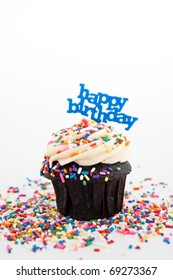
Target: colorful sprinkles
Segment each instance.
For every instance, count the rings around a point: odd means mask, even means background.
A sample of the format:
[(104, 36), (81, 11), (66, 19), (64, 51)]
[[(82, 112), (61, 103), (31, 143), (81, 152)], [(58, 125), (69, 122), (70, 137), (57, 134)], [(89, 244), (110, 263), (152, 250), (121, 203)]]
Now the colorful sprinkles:
[[(83, 185), (84, 185), (93, 178), (105, 177), (105, 181), (108, 181), (108, 175), (113, 170), (102, 170), (98, 175), (96, 168), (92, 164), (95, 165), (100, 162), (109, 158), (115, 154), (120, 147), (128, 146), (129, 142), (126, 137), (121, 134), (115, 134), (113, 126), (108, 126), (103, 123), (97, 123), (89, 119), (83, 118), (78, 124), (74, 124), (71, 128), (64, 128), (55, 133), (52, 134), (52, 138), (47, 145), (47, 149), (45, 153), (43, 162), (40, 171), (40, 175), (47, 177), (47, 175), (54, 177), (59, 177), (62, 183), (64, 183), (69, 179), (75, 180), (79, 178), (83, 181)], [(92, 166), (90, 171), (83, 169), (84, 164), (81, 166), (75, 163), (81, 160), (81, 155), (85, 163), (88, 165)], [(91, 155), (93, 151), (97, 151), (92, 158), (93, 163), (89, 164)], [(72, 163), (70, 167), (66, 168), (68, 163)], [(121, 170), (121, 167), (117, 167), (117, 172)], [(98, 159), (98, 155), (103, 157)], [(89, 152), (90, 156), (87, 156)]]
[(90, 170), (86, 170), (90, 167), (83, 167), (79, 166), (75, 163), (73, 163), (69, 164), (69, 167), (64, 168), (63, 166), (61, 167), (59, 163), (57, 163), (51, 168), (50, 168), (48, 160), (43, 161), (43, 168), (41, 168), (41, 176), (46, 174), (50, 174), (50, 176), (54, 177), (58, 175), (62, 183), (65, 183), (68, 179), (72, 180), (76, 180), (78, 179), (83, 182), (83, 185), (86, 185), (86, 183), (93, 179), (98, 179), (103, 180), (107, 182), (110, 178), (108, 176), (112, 173), (112, 177), (116, 170), (117, 174), (121, 172), (121, 166), (117, 166), (115, 171), (113, 172), (112, 171), (114, 170), (109, 166), (105, 167), (105, 169), (98, 171), (95, 167), (91, 167)]
[[(27, 178), (26, 183), (19, 188), (11, 187), (7, 190), (7, 197), (0, 195), (0, 241), (6, 240), (7, 244), (5, 248), (7, 253), (13, 254), (15, 247), (20, 244), (28, 248), (34, 253), (40, 252), (48, 249), (51, 245), (54, 249), (61, 250), (69, 250), (76, 251), (82, 248), (91, 246), (92, 251), (98, 253), (109, 246), (116, 246), (117, 241), (116, 237), (118, 234), (131, 236), (131, 243), (127, 246), (127, 250), (142, 250), (144, 244), (150, 242), (150, 236), (159, 236), (160, 240), (167, 246), (173, 243), (173, 194), (167, 184), (162, 182), (154, 184), (152, 178), (146, 178), (142, 181), (135, 183), (129, 182), (124, 193), (124, 203), (123, 210), (119, 213), (107, 219), (103, 219), (88, 221), (76, 221), (69, 217), (62, 216), (55, 207), (55, 195), (51, 183), (46, 181), (46, 179), (32, 180)], [(33, 195), (28, 198), (21, 192), (31, 187)], [(84, 177), (87, 182), (89, 174), (82, 173), (81, 168), (75, 172)], [(169, 188), (169, 196), (165, 198), (161, 195), (164, 193), (165, 188)], [(133, 242), (133, 237), (137, 237), (137, 241)]]

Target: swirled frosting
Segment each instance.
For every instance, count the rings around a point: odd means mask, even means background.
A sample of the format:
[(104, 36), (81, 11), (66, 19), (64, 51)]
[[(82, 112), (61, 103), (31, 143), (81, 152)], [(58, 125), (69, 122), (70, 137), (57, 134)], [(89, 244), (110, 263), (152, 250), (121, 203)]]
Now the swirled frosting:
[(126, 137), (121, 134), (117, 134), (114, 130), (112, 126), (105, 125), (104, 123), (97, 123), (94, 121), (83, 118), (79, 123), (75, 124), (71, 127), (62, 129), (57, 132), (52, 134), (52, 138), (47, 145), (47, 149), (44, 156), (49, 162), (50, 168), (53, 164), (53, 162), (58, 162), (62, 166), (71, 162), (74, 162), (82, 166), (88, 166), (93, 165), (99, 163), (105, 163), (112, 164), (118, 162), (123, 162), (127, 161), (129, 150), (129, 142)]

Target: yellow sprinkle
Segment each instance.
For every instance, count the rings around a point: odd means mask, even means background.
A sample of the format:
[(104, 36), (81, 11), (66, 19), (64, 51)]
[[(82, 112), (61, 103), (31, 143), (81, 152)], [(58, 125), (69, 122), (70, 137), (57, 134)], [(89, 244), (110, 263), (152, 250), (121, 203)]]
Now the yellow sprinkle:
[(109, 138), (110, 137), (110, 133), (106, 133), (101, 137), (108, 137)]
[(45, 197), (47, 196), (47, 193), (42, 192), (38, 192), (39, 195)]
[(51, 239), (51, 237), (45, 237), (44, 240), (46, 241), (50, 241)]
[(79, 245), (79, 241), (78, 243), (77, 241), (73, 243), (73, 246), (76, 247)]
[(108, 181), (108, 177), (105, 177), (105, 181), (107, 182)]
[(108, 153), (112, 151), (112, 147), (110, 147), (105, 151)]
[(108, 247), (105, 245), (101, 245), (102, 250), (103, 249), (106, 249)]
[(91, 179), (85, 174), (84, 176), (87, 181), (89, 181)]
[(19, 219), (20, 218), (15, 218), (14, 222), (13, 223), (13, 224), (17, 224), (17, 223)]
[(58, 230), (62, 230), (62, 227), (57, 226), (56, 229)]

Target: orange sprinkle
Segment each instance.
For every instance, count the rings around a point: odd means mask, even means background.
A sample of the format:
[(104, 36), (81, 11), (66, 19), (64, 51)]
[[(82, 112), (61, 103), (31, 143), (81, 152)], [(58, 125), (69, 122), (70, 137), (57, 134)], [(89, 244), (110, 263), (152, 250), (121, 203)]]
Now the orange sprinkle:
[(141, 188), (139, 187), (134, 187), (133, 190), (139, 190)]
[(94, 143), (93, 143), (89, 146), (94, 147), (98, 144)]
[(126, 146), (128, 146), (130, 143), (130, 141), (126, 139), (128, 138), (125, 136), (124, 135), (125, 145)]
[(74, 153), (70, 154), (70, 157), (73, 157), (79, 154), (76, 152), (72, 152)]
[(42, 238), (41, 234), (37, 231), (36, 230), (36, 235), (40, 238)]
[(140, 241), (142, 242), (146, 241), (145, 240), (143, 236), (140, 236)]
[(82, 142), (83, 144), (87, 144), (88, 142), (88, 141), (83, 139)]
[(126, 141), (125, 144), (125, 146), (128, 146), (130, 143), (130, 141)]

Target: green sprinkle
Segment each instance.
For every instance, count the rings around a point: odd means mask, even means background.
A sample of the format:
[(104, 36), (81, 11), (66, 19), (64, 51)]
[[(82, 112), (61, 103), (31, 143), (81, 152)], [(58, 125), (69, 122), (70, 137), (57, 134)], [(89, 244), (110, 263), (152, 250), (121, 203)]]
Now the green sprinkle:
[(164, 227), (161, 225), (154, 228), (157, 230), (158, 229), (162, 229)]
[(87, 183), (84, 179), (83, 181), (83, 185), (86, 186)]
[(75, 238), (71, 235), (70, 235), (66, 238), (70, 239), (74, 239)]
[(102, 136), (102, 139), (106, 142), (110, 140), (111, 139), (107, 136)]
[(124, 140), (121, 138), (117, 137), (116, 140), (119, 141), (123, 142)]
[(89, 240), (89, 242), (87, 239), (86, 244), (85, 246), (89, 246), (92, 245), (93, 242)]
[(7, 201), (6, 204), (8, 204), (8, 205), (12, 203), (12, 201)]
[(120, 165), (119, 167), (118, 165), (116, 168), (117, 171), (120, 171), (121, 169)]
[(169, 219), (173, 220), (173, 216), (169, 215)]

